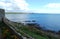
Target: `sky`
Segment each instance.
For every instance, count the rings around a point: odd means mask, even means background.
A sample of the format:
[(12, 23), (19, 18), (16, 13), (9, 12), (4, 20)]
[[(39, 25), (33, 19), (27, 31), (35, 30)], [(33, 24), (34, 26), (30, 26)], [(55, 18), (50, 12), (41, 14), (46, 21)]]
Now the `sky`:
[(60, 0), (0, 0), (0, 8), (6, 9), (4, 10), (7, 12), (14, 12), (12, 11), (17, 12), (30, 12), (43, 13), (60, 13)]

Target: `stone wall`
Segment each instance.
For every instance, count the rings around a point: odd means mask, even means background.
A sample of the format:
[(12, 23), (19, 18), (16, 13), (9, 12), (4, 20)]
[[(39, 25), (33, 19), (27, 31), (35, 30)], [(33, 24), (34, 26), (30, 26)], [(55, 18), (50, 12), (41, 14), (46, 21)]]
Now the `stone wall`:
[(0, 21), (2, 21), (2, 20), (5, 16), (5, 10), (4, 9), (0, 9)]

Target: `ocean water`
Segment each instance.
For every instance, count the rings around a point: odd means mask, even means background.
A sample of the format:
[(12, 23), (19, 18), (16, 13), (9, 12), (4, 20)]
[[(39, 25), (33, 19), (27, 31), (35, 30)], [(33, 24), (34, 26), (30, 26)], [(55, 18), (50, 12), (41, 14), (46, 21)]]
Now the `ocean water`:
[(19, 22), (23, 22), (24, 24), (24, 21), (30, 20), (28, 21), (35, 20), (36, 22), (36, 23), (40, 24), (41, 27), (45, 29), (56, 31), (59, 31), (60, 29), (60, 14), (40, 14), (34, 13), (36, 14), (5, 14), (6, 18), (7, 18), (12, 21)]

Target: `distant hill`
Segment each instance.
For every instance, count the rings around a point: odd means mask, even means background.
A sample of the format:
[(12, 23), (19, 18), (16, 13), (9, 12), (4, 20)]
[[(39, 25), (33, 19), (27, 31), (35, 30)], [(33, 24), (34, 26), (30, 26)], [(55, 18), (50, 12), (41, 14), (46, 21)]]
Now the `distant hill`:
[(6, 14), (28, 14), (28, 12), (6, 12)]

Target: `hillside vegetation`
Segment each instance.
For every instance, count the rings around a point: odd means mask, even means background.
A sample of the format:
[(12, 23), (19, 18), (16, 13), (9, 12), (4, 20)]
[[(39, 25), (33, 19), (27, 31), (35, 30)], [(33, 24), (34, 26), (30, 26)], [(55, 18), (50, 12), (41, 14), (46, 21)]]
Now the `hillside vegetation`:
[[(21, 34), (21, 36), (26, 37), (26, 39), (30, 39), (28, 38), (33, 39), (33, 38), (36, 39), (60, 39), (60, 35), (57, 35), (56, 33), (49, 31), (47, 31), (47, 32), (41, 29), (40, 30), (34, 26), (28, 26), (21, 23), (13, 22), (10, 24), (14, 26), (11, 26), (15, 31)], [(0, 22), (0, 26), (2, 31), (2, 37), (8, 39), (18, 39), (18, 37), (16, 35), (11, 32), (14, 32), (10, 30), (4, 22)]]

